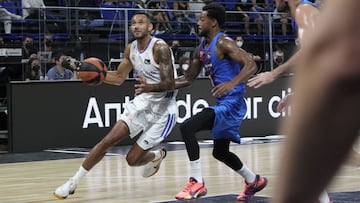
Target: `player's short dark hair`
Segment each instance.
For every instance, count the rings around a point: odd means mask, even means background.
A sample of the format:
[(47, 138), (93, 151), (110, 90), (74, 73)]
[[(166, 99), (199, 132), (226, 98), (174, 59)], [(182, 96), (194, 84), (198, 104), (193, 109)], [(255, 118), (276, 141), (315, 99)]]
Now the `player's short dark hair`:
[(221, 5), (216, 3), (210, 3), (206, 5), (205, 5), (202, 10), (207, 12), (207, 16), (216, 20), (217, 20), (218, 23), (220, 27), (222, 27), (226, 20), (226, 12), (225, 8)]
[(150, 23), (151, 21), (151, 17), (149, 13), (144, 11), (136, 11), (136, 13), (135, 11), (132, 17), (132, 18), (136, 15), (145, 15), (149, 21)]

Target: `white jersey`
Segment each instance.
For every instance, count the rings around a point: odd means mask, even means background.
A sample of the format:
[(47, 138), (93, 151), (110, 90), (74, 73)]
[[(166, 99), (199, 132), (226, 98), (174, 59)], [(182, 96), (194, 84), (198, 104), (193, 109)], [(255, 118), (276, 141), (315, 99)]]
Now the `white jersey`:
[[(139, 74), (143, 75), (146, 80), (146, 83), (151, 84), (155, 84), (160, 83), (161, 80), (159, 66), (154, 60), (153, 53), (153, 48), (155, 43), (167, 43), (163, 40), (155, 37), (152, 37), (147, 46), (146, 46), (144, 51), (139, 51), (137, 42), (136, 40), (132, 42), (130, 50), (130, 60), (133, 65), (134, 69), (135, 76)], [(155, 92), (145, 93), (145, 96), (149, 99), (154, 101), (158, 101), (165, 97), (168, 98), (171, 96), (176, 96), (177, 90), (166, 92)], [(173, 54), (171, 54), (173, 63), (174, 72), (174, 76), (176, 79), (177, 75), (175, 68), (174, 59)]]
[[(178, 112), (176, 101), (177, 90), (170, 90), (172, 91), (160, 92), (154, 92), (142, 93), (134, 97), (134, 99), (126, 103), (121, 119), (126, 123), (129, 128), (130, 134), (130, 138), (133, 138), (141, 132), (142, 132), (141, 136), (138, 138), (137, 143), (142, 149), (146, 150), (155, 146), (165, 139), (170, 133), (176, 123)], [(130, 59), (134, 69), (138, 74), (142, 74), (148, 84), (156, 84), (161, 82), (159, 65), (155, 63), (153, 55), (153, 47), (156, 42), (161, 43), (166, 43), (162, 40), (154, 37), (153, 36), (144, 51), (140, 52), (137, 46), (137, 41), (132, 42), (130, 50)], [(174, 64), (174, 58), (172, 54), (172, 60)], [(176, 71), (174, 70), (174, 75), (176, 78)]]

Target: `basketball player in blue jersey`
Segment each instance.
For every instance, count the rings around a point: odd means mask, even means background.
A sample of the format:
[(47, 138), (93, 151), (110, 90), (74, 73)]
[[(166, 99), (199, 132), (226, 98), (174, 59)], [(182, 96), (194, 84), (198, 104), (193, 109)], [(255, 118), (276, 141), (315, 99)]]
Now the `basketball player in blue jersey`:
[[(319, 194), (330, 182), (351, 152), (352, 146), (359, 134), (360, 126), (360, 57), (360, 11), (360, 0), (345, 0), (341, 1), (326, 1), (317, 19), (317, 31), (307, 39), (307, 43), (302, 46), (295, 66), (297, 73), (294, 82), (295, 93), (292, 102), (295, 111), (290, 119), (285, 120), (284, 131), (288, 136), (283, 155), (279, 163), (281, 163), (279, 174), (281, 174), (276, 184), (273, 203), (314, 203)], [(351, 179), (352, 184), (356, 184), (357, 179)]]
[(108, 71), (106, 77), (105, 82), (110, 84), (121, 85), (125, 81), (131, 70), (137, 71), (139, 78), (139, 84), (135, 85), (135, 98), (125, 104), (124, 111), (119, 121), (114, 125), (112, 129), (90, 152), (74, 176), (55, 190), (54, 196), (60, 199), (65, 199), (70, 194), (74, 194), (76, 188), (81, 179), (103, 158), (109, 149), (123, 140), (128, 137), (133, 138), (138, 135), (140, 135), (127, 154), (126, 159), (129, 166), (140, 166), (144, 165), (143, 177), (149, 177), (155, 174), (158, 170), (162, 161), (166, 155), (166, 150), (164, 149), (150, 151), (168, 136), (176, 122), (177, 114), (177, 106), (175, 98), (178, 91), (174, 89), (175, 85), (176, 70), (174, 72), (174, 58), (170, 49), (166, 42), (161, 39), (150, 36), (153, 26), (147, 13), (135, 13), (131, 20), (131, 32), (136, 40), (129, 44), (125, 49), (125, 57), (119, 65), (116, 71)]
[(180, 129), (186, 148), (190, 162), (191, 172), (189, 181), (185, 188), (175, 195), (175, 199), (186, 200), (195, 199), (208, 193), (202, 176), (201, 169), (199, 146), (195, 136), (197, 132), (205, 130), (211, 130), (211, 135), (214, 142), (213, 151), (213, 156), (218, 160), (225, 164), (245, 179), (245, 187), (244, 191), (240, 193), (237, 199), (243, 201), (251, 198), (257, 192), (263, 189), (267, 184), (267, 179), (253, 172), (240, 160), (238, 156), (229, 151), (230, 141), (240, 143), (239, 129), (247, 110), (246, 104), (243, 95), (245, 92), (245, 81), (258, 70), (254, 61), (247, 52), (237, 46), (233, 40), (220, 31), (225, 19), (225, 10), (221, 5), (214, 3), (210, 3), (203, 7), (202, 12), (199, 17), (198, 23), (199, 33), (204, 39), (195, 52), (195, 56), (191, 63), (190, 67), (185, 73), (185, 75), (175, 80), (176, 88), (178, 88), (190, 85), (197, 77), (203, 67), (209, 76), (213, 85), (212, 94), (217, 100), (216, 105), (205, 108), (200, 112), (187, 120), (181, 124)]

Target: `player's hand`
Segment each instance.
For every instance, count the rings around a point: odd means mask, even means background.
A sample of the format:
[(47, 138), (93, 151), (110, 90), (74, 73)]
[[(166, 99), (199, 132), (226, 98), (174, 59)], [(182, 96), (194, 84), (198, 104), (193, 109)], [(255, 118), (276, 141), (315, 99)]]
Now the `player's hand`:
[(135, 89), (135, 95), (138, 95), (146, 91), (146, 88), (147, 84), (145, 78), (140, 74), (138, 74), (137, 79), (137, 80), (139, 83), (134, 85)]
[(146, 80), (143, 75), (139, 74), (137, 78), (138, 84), (135, 84), (135, 96), (139, 95), (144, 92), (149, 92), (150, 90), (149, 91), (149, 86), (146, 82)]
[(233, 84), (230, 80), (229, 82), (225, 82), (220, 84), (213, 88), (211, 92), (214, 97), (221, 97), (225, 95), (229, 92), (233, 90), (235, 86), (235, 84)]
[(249, 87), (258, 88), (264, 85), (268, 84), (272, 82), (276, 79), (272, 72), (268, 71), (269, 72), (264, 72), (256, 75), (256, 76), (249, 79), (247, 83), (247, 84)]
[(290, 104), (290, 100), (291, 100), (293, 94), (289, 94), (287, 95), (281, 100), (277, 106), (277, 112), (281, 113), (281, 112), (285, 110), (286, 107)]

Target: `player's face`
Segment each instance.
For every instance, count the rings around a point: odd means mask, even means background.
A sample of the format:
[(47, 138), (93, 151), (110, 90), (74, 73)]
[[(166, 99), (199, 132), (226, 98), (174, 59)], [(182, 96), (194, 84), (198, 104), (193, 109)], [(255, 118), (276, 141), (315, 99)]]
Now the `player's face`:
[(131, 21), (131, 31), (135, 39), (140, 39), (145, 37), (150, 34), (151, 31), (153, 27), (152, 28), (152, 24), (146, 16), (142, 14), (136, 14), (138, 15), (134, 15)]
[(201, 36), (207, 37), (211, 28), (212, 24), (214, 20), (213, 19), (208, 17), (206, 11), (204, 11), (200, 14), (198, 22), (199, 34)]

